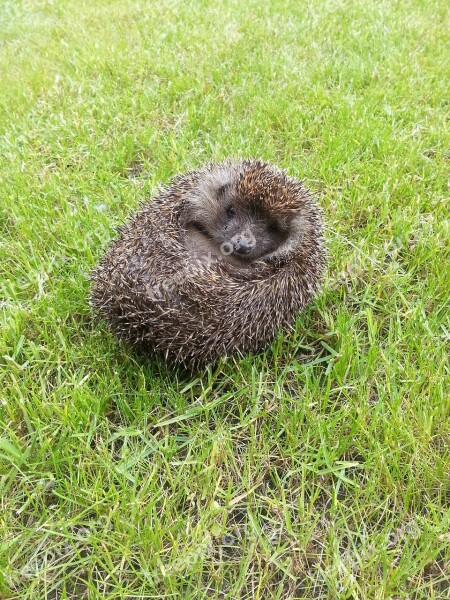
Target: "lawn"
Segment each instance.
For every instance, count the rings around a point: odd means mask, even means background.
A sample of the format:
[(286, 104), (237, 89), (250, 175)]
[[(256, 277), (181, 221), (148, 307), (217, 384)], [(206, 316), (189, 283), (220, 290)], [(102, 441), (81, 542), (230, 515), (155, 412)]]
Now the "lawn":
[[(450, 385), (448, 369), (449, 315), (449, 146), (450, 7), (444, 0), (363, 1), (235, 0), (152, 1), (134, 0), (0, 0), (0, 476), (0, 597), (19, 600), (197, 598), (258, 599), (442, 599), (450, 597)], [(143, 357), (115, 341), (89, 308), (89, 275), (125, 217), (179, 171), (226, 157), (262, 157), (304, 180), (324, 209), (330, 265), (320, 296), (299, 317), (294, 331), (284, 332), (260, 354), (229, 359), (192, 376)]]

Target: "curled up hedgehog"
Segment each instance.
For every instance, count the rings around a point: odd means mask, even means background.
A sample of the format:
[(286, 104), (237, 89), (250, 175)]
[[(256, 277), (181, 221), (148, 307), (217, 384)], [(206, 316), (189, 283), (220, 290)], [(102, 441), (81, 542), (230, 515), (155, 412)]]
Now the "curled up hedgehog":
[(119, 228), (119, 237), (110, 246), (93, 275), (91, 302), (113, 331), (122, 339), (191, 369), (216, 361), (223, 356), (257, 350), (263, 344), (272, 339), (280, 328), (294, 323), (296, 316), (317, 292), (325, 267), (322, 217), (317, 205), (302, 184), (277, 168), (257, 159), (209, 165), (176, 178), (151, 201), (141, 206), (140, 211), (125, 225)]

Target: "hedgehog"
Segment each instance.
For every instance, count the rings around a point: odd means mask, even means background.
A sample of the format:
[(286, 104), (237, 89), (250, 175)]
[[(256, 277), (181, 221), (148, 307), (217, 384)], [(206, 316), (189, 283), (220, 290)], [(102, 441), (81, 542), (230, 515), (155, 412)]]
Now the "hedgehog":
[(299, 180), (290, 177), (282, 170), (261, 160), (247, 159), (207, 165), (174, 178), (170, 184), (162, 188), (152, 201), (142, 203), (138, 212), (125, 224), (118, 228), (118, 236), (110, 245), (92, 276), (91, 304), (113, 332), (127, 343), (138, 346), (150, 355), (161, 355), (167, 362), (193, 370), (216, 362), (222, 357), (255, 352), (272, 339), (282, 327), (292, 327), (298, 314), (319, 290), (326, 263), (323, 232), (324, 226), (322, 214), (312, 195)]

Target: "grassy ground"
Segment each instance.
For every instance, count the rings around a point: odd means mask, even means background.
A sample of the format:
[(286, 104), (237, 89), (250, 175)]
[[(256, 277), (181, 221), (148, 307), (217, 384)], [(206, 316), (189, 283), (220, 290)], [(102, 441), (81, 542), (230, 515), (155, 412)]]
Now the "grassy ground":
[[(450, 585), (449, 384), (446, 345), (449, 339), (448, 198), (449, 150), (449, 10), (446, 1), (266, 1), (200, 0), (191, 2), (2, 0), (0, 7), (0, 216), (1, 544), (0, 589), (4, 599), (270, 598), (391, 599), (448, 598)], [(87, 274), (99, 259), (120, 220), (173, 174), (207, 160), (233, 156), (262, 156), (304, 179), (317, 195), (327, 217), (330, 264), (322, 295), (298, 320), (295, 333), (281, 335), (263, 354), (225, 363), (194, 378), (145, 361), (117, 343), (89, 313)]]

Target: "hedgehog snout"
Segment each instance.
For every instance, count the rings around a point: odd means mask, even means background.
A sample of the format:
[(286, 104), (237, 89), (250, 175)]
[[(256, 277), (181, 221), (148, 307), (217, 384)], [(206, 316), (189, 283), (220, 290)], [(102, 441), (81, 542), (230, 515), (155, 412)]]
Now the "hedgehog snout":
[(237, 234), (230, 239), (233, 249), (236, 253), (246, 255), (250, 253), (254, 247), (256, 243), (255, 235), (248, 229), (242, 232)]

